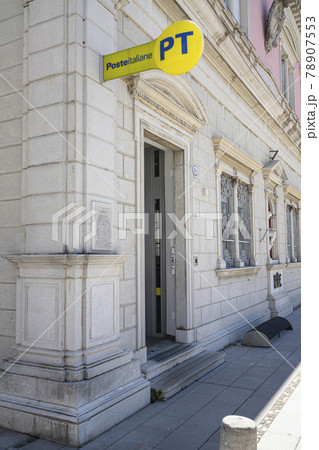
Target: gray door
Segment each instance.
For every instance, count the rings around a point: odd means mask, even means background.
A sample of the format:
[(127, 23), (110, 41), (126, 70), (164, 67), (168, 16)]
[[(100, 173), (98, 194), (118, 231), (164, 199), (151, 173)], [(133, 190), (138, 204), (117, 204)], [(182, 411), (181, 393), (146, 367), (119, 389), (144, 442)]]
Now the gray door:
[(145, 237), (145, 294), (146, 316), (146, 337), (164, 338), (168, 336), (175, 336), (176, 327), (175, 322), (175, 250), (174, 225), (167, 213), (174, 213), (174, 206), (175, 198), (174, 191), (175, 187), (174, 176), (174, 154), (172, 150), (163, 151), (146, 144), (145, 149), (144, 167), (145, 179), (145, 211), (148, 215), (149, 232)]

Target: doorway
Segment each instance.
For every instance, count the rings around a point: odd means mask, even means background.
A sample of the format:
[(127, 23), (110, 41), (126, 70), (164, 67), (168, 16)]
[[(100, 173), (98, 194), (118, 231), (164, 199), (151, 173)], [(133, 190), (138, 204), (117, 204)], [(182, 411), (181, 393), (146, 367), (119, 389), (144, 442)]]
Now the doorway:
[(175, 211), (175, 186), (174, 151), (169, 149), (160, 149), (146, 143), (144, 149), (144, 201), (148, 224), (148, 231), (145, 235), (145, 300), (146, 334), (147, 346), (151, 346), (161, 340), (168, 339), (175, 339), (176, 329), (176, 252), (174, 224), (170, 217)]

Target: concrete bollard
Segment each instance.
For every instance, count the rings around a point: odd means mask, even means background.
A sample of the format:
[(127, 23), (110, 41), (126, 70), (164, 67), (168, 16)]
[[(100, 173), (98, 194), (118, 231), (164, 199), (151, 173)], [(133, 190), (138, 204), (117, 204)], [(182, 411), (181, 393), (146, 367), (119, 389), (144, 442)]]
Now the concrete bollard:
[(252, 420), (248, 418), (240, 416), (234, 415), (230, 415), (223, 418), (220, 431), (220, 439), (219, 450), (257, 450), (257, 427), (256, 423)]

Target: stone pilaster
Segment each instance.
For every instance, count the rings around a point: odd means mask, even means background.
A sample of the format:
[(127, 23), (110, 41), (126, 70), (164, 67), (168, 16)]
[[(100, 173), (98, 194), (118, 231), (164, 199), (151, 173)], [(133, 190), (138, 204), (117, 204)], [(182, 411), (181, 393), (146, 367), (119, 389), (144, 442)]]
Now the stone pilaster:
[(298, 206), (297, 210), (296, 208), (297, 220), (298, 240), (298, 247), (297, 261), (300, 262), (301, 260), (301, 209), (299, 205)]
[(288, 224), (290, 224), (290, 220), (289, 209), (290, 202), (286, 198), (284, 201), (285, 220), (285, 224), (286, 236), (285, 240), (286, 256), (286, 263), (289, 263), (290, 261), (288, 247)]
[(283, 73), (284, 79), (284, 94), (289, 104), (289, 81), (288, 62), (288, 56), (286, 55), (285, 54), (282, 58), (283, 62), (283, 66), (284, 66), (283, 70), (284, 74)]
[(266, 221), (266, 232), (267, 230), (266, 237), (266, 253), (267, 257), (266, 258), (267, 264), (271, 264), (272, 262), (272, 260), (270, 256), (270, 241), (269, 234), (270, 230), (269, 225), (269, 202), (271, 193), (270, 192), (268, 188), (266, 189), (265, 190), (265, 201)]
[(238, 199), (237, 195), (238, 189), (238, 177), (233, 177), (233, 210), (234, 224), (233, 229), (234, 237), (235, 257), (234, 266), (238, 268), (240, 267), (244, 267), (244, 262), (240, 260), (239, 247), (239, 240), (238, 225), (239, 221), (238, 206)]
[[(119, 320), (119, 280), (121, 267), (128, 257), (119, 255), (20, 255), (6, 257), (17, 265), (18, 271), (17, 294), (17, 307), (16, 344), (19, 355), (17, 360), (10, 369), (10, 373), (19, 373), (42, 378), (60, 381), (78, 381), (89, 379), (115, 367), (130, 362), (131, 358), (130, 352), (122, 350), (120, 343)], [(9, 365), (16, 360), (8, 360)]]
[[(48, 2), (45, 9), (41, 0), (33, 0), (24, 4), (23, 95), (28, 99), (23, 108), (21, 219), (24, 235), (24, 249), (18, 254), (6, 258), (17, 266), (16, 315), (16, 345), (18, 359), (8, 358), (5, 363), (6, 373), (0, 377), (0, 426), (74, 446), (80, 446), (147, 404), (149, 400), (149, 383), (141, 376), (140, 363), (133, 356), (133, 352), (124, 348), (120, 331), (119, 284), (126, 258), (116, 253), (116, 244), (106, 233), (115, 229), (116, 205), (119, 196), (127, 203), (133, 203), (134, 191), (132, 182), (120, 182), (118, 187), (115, 171), (116, 156), (114, 83), (104, 84), (100, 83), (100, 55), (114, 52), (117, 32), (116, 11), (111, 1), (77, 2), (60, 1)], [(95, 207), (99, 211), (100, 233), (94, 238), (94, 224), (85, 217)], [(65, 223), (70, 232), (67, 240), (54, 231), (55, 217), (58, 225)], [(74, 226), (70, 220), (78, 214), (80, 218)], [(79, 234), (80, 238), (75, 246), (74, 236)], [(79, 208), (71, 212), (70, 205)]]
[(142, 377), (139, 362), (133, 358), (132, 352), (122, 348), (119, 330), (119, 276), (126, 257), (117, 255), (18, 255), (7, 257), (18, 266), (17, 305), (17, 331), (16, 335), (18, 358), (5, 360), (5, 372), (0, 379), (0, 425), (18, 431), (75, 446), (83, 444), (149, 402), (149, 383)]
[(296, 106), (295, 95), (295, 88), (296, 90), (295, 83), (295, 67), (290, 66), (288, 70), (289, 88), (289, 103), (292, 109), (295, 110)]
[(223, 257), (222, 242), (222, 234), (221, 201), (221, 174), (222, 172), (219, 166), (215, 166), (216, 193), (217, 201), (217, 207), (216, 205), (218, 219), (217, 220), (217, 269), (226, 269), (226, 263)]
[(289, 213), (290, 224), (291, 236), (291, 262), (296, 262), (297, 260), (295, 256), (295, 250), (294, 245), (295, 247), (294, 236), (294, 232), (293, 215), (293, 209), (291, 206)]
[(256, 187), (253, 183), (248, 186), (249, 198), (249, 210), (250, 232), (250, 260), (249, 262), (251, 266), (256, 266), (258, 265), (258, 261), (256, 255), (256, 243), (255, 222), (255, 205), (254, 192)]

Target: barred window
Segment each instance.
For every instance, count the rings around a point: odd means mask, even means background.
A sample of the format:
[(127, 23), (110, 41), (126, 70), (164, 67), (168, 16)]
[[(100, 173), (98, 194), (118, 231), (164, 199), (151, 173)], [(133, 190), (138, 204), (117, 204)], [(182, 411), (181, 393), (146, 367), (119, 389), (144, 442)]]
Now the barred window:
[[(223, 172), (221, 175), (221, 201), (222, 223), (222, 244), (223, 258), (226, 263), (227, 268), (235, 267), (235, 260), (241, 260), (245, 266), (249, 266), (250, 260), (250, 224), (249, 201), (249, 196), (248, 185), (241, 182), (238, 183), (237, 192), (237, 202), (234, 203), (234, 191), (233, 178)], [(238, 222), (236, 224), (234, 212), (238, 213)], [(237, 204), (237, 211), (234, 211), (234, 204)]]
[(240, 182), (238, 185), (237, 197), (238, 199), (238, 207), (239, 221), (238, 225), (239, 245), (239, 255), (240, 259), (244, 262), (245, 266), (249, 266), (250, 250), (250, 229), (249, 206), (249, 197), (248, 186), (245, 184)]
[(232, 224), (233, 202), (233, 192), (232, 181), (231, 177), (223, 173), (221, 176), (221, 201), (222, 223), (222, 235), (223, 253), (223, 257), (226, 263), (226, 268), (234, 267), (235, 250), (234, 247), (234, 238), (232, 230)]
[(297, 211), (295, 207), (287, 205), (286, 213), (287, 225), (287, 258), (288, 262), (295, 262), (300, 260), (299, 235), (299, 228), (298, 224)]
[(294, 257), (297, 258), (298, 254), (298, 236), (297, 219), (297, 215), (296, 210), (297, 209), (293, 208), (293, 230), (292, 230), (294, 238)]
[(287, 242), (288, 258), (290, 262), (292, 256), (291, 245), (291, 232), (290, 213), (290, 208), (288, 205), (286, 209), (287, 227)]

